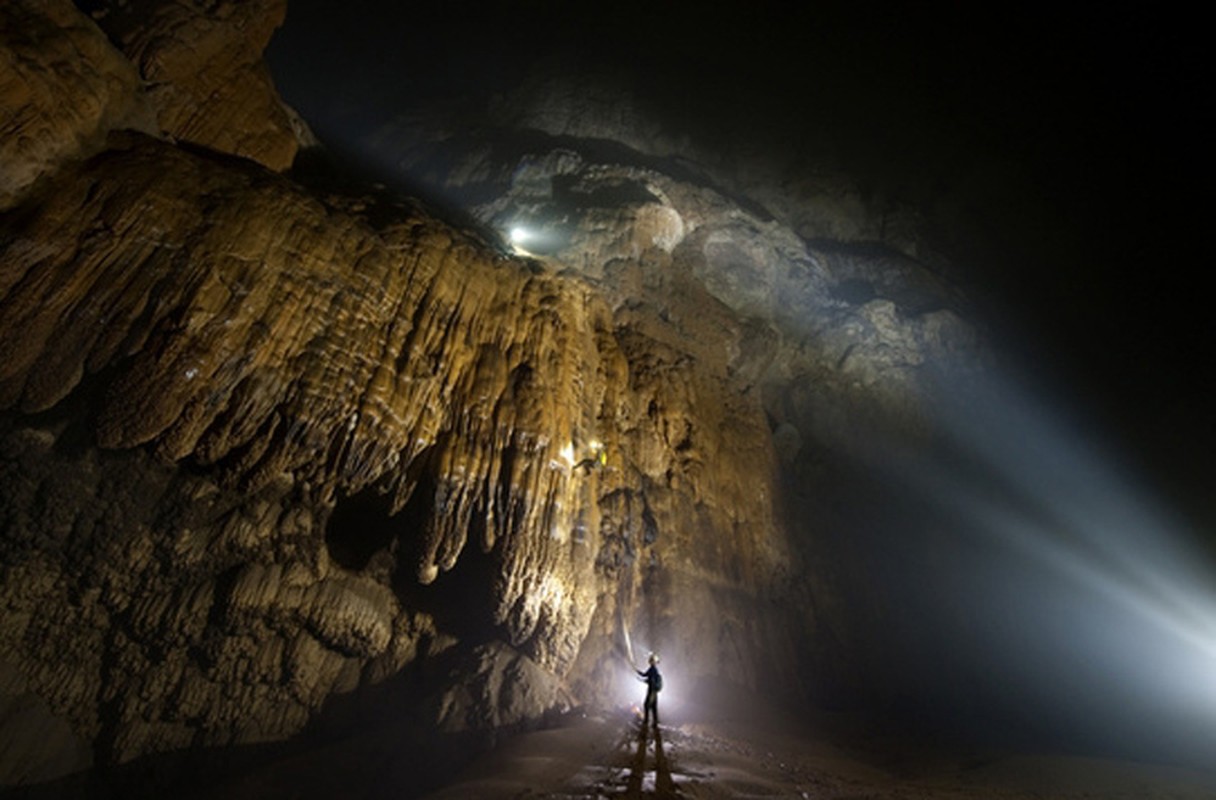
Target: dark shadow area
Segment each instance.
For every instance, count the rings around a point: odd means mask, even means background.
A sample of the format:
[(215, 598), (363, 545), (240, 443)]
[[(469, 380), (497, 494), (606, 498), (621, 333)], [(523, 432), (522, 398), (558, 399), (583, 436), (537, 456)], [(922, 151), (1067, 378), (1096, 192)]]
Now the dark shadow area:
[(430, 585), (418, 580), (417, 567), (424, 560), (425, 532), (430, 525), (442, 524), (442, 520), (434, 518), (437, 489), (433, 480), (424, 475), (407, 504), (396, 518), (405, 534), (398, 540), (392, 587), (403, 606), (432, 615), (439, 629), (455, 636), (463, 643), (472, 645), (494, 639), (498, 629), (494, 621), (499, 585), (503, 580), (497, 560), (498, 551), (484, 552), (477, 544), (482, 537), (485, 513), (474, 513), (470, 521), (465, 544), (451, 571), (441, 571)]
[[(683, 796), (678, 793), (672, 774), (672, 767), (663, 748), (663, 734), (659, 725), (650, 725), (640, 720), (635, 720), (635, 725), (628, 729), (624, 743), (632, 748), (623, 796), (629, 800), (641, 800), (645, 798), (677, 798)], [(653, 740), (653, 759), (648, 759), (649, 743)]]
[(96, 800), (178, 797), (194, 800), (283, 797), (327, 799), (338, 797), (361, 798), (415, 798), (435, 788), (488, 745), (482, 736), (440, 734), (430, 731), (388, 733), (373, 731), (365, 735), (324, 742), (300, 742), (220, 748), (144, 757), (108, 770), (77, 774), (52, 782), (30, 786), (0, 787), (0, 794), (16, 800), (56, 800), (74, 798)]
[[(47, 409), (32, 413), (23, 413), (19, 410), (4, 410), (2, 420), (5, 428), (43, 429), (54, 434), (54, 454), (65, 459), (74, 459), (97, 447), (97, 414), (106, 403), (108, 387), (120, 376), (127, 362), (120, 360), (99, 372), (85, 373), (69, 394)], [(186, 463), (187, 470), (202, 471), (196, 464)], [(0, 228), (0, 238), (5, 232)], [(31, 379), (37, 379), (37, 375), (31, 375)]]
[(444, 732), (433, 726), (434, 715), (453, 674), (465, 665), (467, 653), (458, 647), (409, 668), (385, 682), (344, 695), (333, 695), (304, 732), (282, 742), (193, 749), (142, 757), (120, 765), (110, 765), (31, 786), (0, 786), (0, 795), (19, 800), (65, 800), (76, 797), (91, 800), (137, 800), (172, 797), (194, 800), (261, 800), (288, 796), (300, 800), (331, 800), (338, 797), (365, 800), (408, 800), (425, 794), (452, 780), (468, 763), (494, 747), (500, 741), (523, 731), (561, 723), (559, 717), (491, 730)]
[[(625, 783), (625, 798), (632, 800), (640, 800), (644, 798), (679, 798), (675, 782), (671, 777), (671, 766), (663, 750), (663, 730), (657, 725), (649, 726), (643, 721), (637, 728), (637, 747), (630, 765), (629, 777)], [(647, 781), (648, 774), (646, 754), (652, 731), (654, 740), (653, 781)]]
[(397, 536), (408, 535), (408, 530), (402, 527), (402, 515), (391, 516), (391, 498), (381, 493), (374, 487), (370, 487), (352, 496), (342, 498), (336, 504), (327, 524), (325, 539), (331, 558), (342, 567), (355, 571), (363, 570), (376, 553), (389, 549)]
[(656, 724), (654, 728), (654, 739), (656, 782), (656, 797), (673, 797), (678, 796), (675, 789), (671, 766), (663, 747), (663, 736), (660, 726)]
[(462, 644), (470, 646), (494, 639), (497, 633), (494, 617), (501, 578), (496, 551), (484, 552), (478, 543), (483, 539), (485, 515), (481, 510), (470, 515), (464, 547), (451, 571), (441, 571), (429, 585), (418, 579), (418, 566), (429, 559), (425, 543), (435, 527), (447, 524), (435, 507), (441, 503), (442, 490), (430, 474), (429, 453), (423, 453), (411, 466), (409, 479), (417, 482), (409, 499), (397, 514), (391, 515), (392, 498), (374, 486), (338, 501), (328, 524), (325, 538), (331, 557), (345, 568), (358, 571), (367, 568), (373, 558), (383, 562), (383, 568), (391, 572), (391, 586), (404, 607), (432, 616), (438, 629), (457, 638)]

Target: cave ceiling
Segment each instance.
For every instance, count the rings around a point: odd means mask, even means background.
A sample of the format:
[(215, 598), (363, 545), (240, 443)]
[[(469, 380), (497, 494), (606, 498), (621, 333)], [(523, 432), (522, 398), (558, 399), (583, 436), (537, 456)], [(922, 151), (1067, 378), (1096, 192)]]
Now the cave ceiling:
[(1189, 275), (1207, 206), (1200, 189), (1212, 171), (1204, 146), (1202, 48), (1184, 19), (1039, 7), (821, 3), (800, 6), (678, 3), (573, 9), (557, 3), (487, 3), (471, 14), (441, 6), (400, 10), (366, 0), (337, 18), (321, 3), (300, 2), (268, 53), (280, 88), (334, 148), (347, 148), (381, 175), (396, 175), (441, 201), (453, 198), (408, 164), (434, 156), (441, 168), (471, 137), (484, 145), (505, 129), (601, 138), (712, 173), (716, 188), (776, 216), (802, 238), (880, 242), (943, 271), (979, 305), (969, 321), (986, 327), (1024, 372), (1075, 397), (1102, 424), (1118, 429), (1149, 467), (1203, 508), (1203, 451), (1213, 436), (1206, 412), (1210, 395), (1188, 368), (1211, 352), (1213, 342), (1200, 297), (1144, 275), (1145, 262), (1175, 265)]

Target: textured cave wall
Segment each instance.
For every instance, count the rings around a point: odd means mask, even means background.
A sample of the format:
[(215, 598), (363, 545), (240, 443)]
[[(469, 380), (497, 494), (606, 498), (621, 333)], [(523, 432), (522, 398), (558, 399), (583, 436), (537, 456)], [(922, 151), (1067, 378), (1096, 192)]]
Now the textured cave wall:
[[(278, 742), (333, 717), (342, 697), (366, 719), (451, 731), (512, 725), (574, 702), (614, 702), (624, 626), (679, 665), (689, 683), (703, 677), (798, 692), (795, 640), (808, 623), (776, 604), (789, 599), (798, 564), (773, 513), (777, 461), (756, 381), (754, 342), (768, 336), (705, 289), (700, 258), (675, 250), (671, 214), (660, 207), (624, 215), (627, 242), (605, 264), (629, 290), (609, 292), (596, 276), (504, 253), (410, 205), (319, 195), (275, 174), (291, 148), (267, 143), (259, 104), (223, 116), (223, 135), (209, 136), (191, 122), (215, 111), (184, 112), (205, 69), (179, 69), (178, 56), (252, 51), (208, 38), (233, 7), (178, 4), (103, 9), (94, 15), (131, 61), (101, 39), (95, 23), (64, 5), (6, 5), (5, 41), (21, 71), (3, 77), (32, 134), (3, 156), (10, 208), (0, 220), (0, 522), (0, 696), (6, 785), (168, 753)], [(60, 121), (51, 111), (96, 89), (99, 72), (113, 108), (151, 107), (159, 124), (129, 132), (116, 110)], [(13, 30), (15, 20), (71, 32), (92, 43), (44, 64)], [(56, 129), (62, 147), (44, 153), (40, 126)], [(167, 84), (138, 90), (135, 72)], [(127, 26), (138, 17), (162, 33)], [(37, 751), (17, 745), (45, 737)]]
[(101, 150), (109, 130), (134, 129), (242, 156), (282, 171), (291, 165), (301, 140), (310, 141), (308, 131), (278, 97), (260, 54), (284, 15), (285, 3), (198, 3), (173, 0), (80, 3), (93, 10), (87, 17), (69, 0), (13, 0), (0, 9), (0, 161), (0, 211), (13, 205), (20, 193), (64, 163)]
[(873, 189), (867, 190), (820, 141), (766, 153), (744, 138), (710, 146), (642, 96), (641, 88), (573, 68), (563, 72), (548, 65), (512, 90), (489, 98), (443, 98), (386, 123), (360, 142), (359, 152), (378, 170), (431, 197), (464, 208), (492, 229), (529, 231), (517, 245), (599, 287), (616, 309), (653, 308), (666, 326), (683, 326), (690, 315), (679, 303), (699, 293), (710, 295), (738, 334), (730, 338), (727, 371), (761, 403), (779, 469), (772, 493), (773, 515), (789, 537), (800, 580), (784, 597), (803, 615), (795, 643), (801, 686), (820, 702), (887, 702), (882, 685), (904, 669), (884, 652), (887, 634), (904, 612), (890, 586), (912, 578), (919, 533), (897, 479), (875, 467), (903, 451), (933, 446), (935, 405), (942, 391), (962, 392), (991, 359), (980, 332), (971, 325), (968, 297), (949, 277), (957, 270), (941, 253), (961, 235), (936, 216)]
[(176, 140), (246, 157), (279, 171), (291, 166), (301, 140), (309, 141), (306, 129), (279, 97), (261, 54), (286, 15), (287, 0), (196, 2), (189, 0), (128, 0), (124, 2), (81, 3), (93, 9), (91, 16), (137, 69), (161, 131)]
[(93, 23), (77, 12), (69, 1), (39, 3), (21, 2), (5, 3), (0, 10), (0, 104), (0, 155), (4, 168), (0, 173), (0, 210), (11, 206), (20, 192), (64, 161), (100, 146), (106, 132), (117, 127), (151, 128), (151, 114), (139, 96), (139, 74)]
[[(90, 739), (105, 733), (107, 756), (121, 760), (159, 748), (280, 736), (299, 730), (328, 694), (394, 674), (416, 655), (421, 638), (451, 635), (409, 604), (412, 583), (442, 584), (469, 548), (490, 553), (486, 606), (473, 612), (488, 630), (558, 677), (566, 677), (598, 611), (598, 636), (611, 643), (618, 611), (645, 626), (639, 608), (650, 602), (683, 622), (651, 633), (714, 673), (754, 683), (755, 663), (740, 654), (763, 646), (764, 635), (742, 623), (738, 600), (764, 597), (787, 561), (765, 495), (775, 467), (759, 404), (728, 377), (725, 364), (696, 361), (716, 349), (700, 337), (696, 355), (647, 336), (643, 320), (616, 320), (588, 284), (494, 254), (452, 229), (411, 211), (381, 231), (323, 205), (290, 184), (249, 167), (135, 137), (67, 172), (7, 221), (4, 237), (2, 403), (15, 410), (6, 516), (6, 653), (32, 688)], [(403, 509), (401, 530), (337, 562), (329, 552), (346, 534), (323, 528), (336, 503), (369, 489), (385, 495), (385, 514)], [(79, 393), (79, 459), (66, 461), (52, 475), (80, 474), (60, 487), (30, 460), (62, 449), (53, 417)], [(45, 628), (66, 636), (79, 623), (94, 632), (73, 645), (92, 682), (61, 662)], [(604, 467), (576, 467), (592, 436), (607, 448)], [(104, 457), (149, 467), (125, 480), (95, 464)], [(115, 658), (133, 658), (132, 668), (101, 678)], [(704, 321), (685, 337), (721, 328)]]

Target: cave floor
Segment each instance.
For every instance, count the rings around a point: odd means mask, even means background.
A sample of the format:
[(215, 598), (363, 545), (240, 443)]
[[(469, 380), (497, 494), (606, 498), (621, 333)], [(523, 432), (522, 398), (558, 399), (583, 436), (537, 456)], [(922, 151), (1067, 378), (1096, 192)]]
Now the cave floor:
[(447, 760), (440, 749), (420, 749), (419, 742), (375, 731), (273, 761), (242, 775), (177, 794), (190, 800), (252, 800), (275, 796), (317, 800), (335, 798), (458, 800), (590, 800), (660, 798), (720, 800), (739, 798), (791, 798), (825, 800), (1216, 800), (1216, 770), (955, 744), (931, 746), (858, 718), (845, 716), (797, 721), (751, 708), (746, 713), (663, 720), (657, 740), (632, 711), (596, 715), (571, 712), (544, 729), (502, 737), (493, 748)]
[(763, 729), (729, 721), (661, 725), (657, 744), (652, 731), (643, 739), (640, 721), (624, 716), (616, 718), (577, 717), (555, 728), (514, 737), (469, 765), (449, 784), (425, 796), (429, 800), (512, 798), (571, 800), (575, 798), (763, 798), (943, 800), (990, 798), (997, 800), (1095, 800), (1211, 800), (1216, 797), (1216, 774), (1175, 767), (1071, 756), (968, 752), (948, 755), (888, 740), (857, 738), (849, 745), (832, 744), (828, 738)]

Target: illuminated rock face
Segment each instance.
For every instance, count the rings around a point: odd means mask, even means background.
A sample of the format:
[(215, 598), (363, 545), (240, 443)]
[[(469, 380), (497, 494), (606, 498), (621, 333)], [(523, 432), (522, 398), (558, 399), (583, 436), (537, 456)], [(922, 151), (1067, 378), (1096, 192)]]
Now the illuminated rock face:
[[(347, 703), (374, 719), (451, 732), (514, 725), (571, 702), (612, 703), (626, 665), (624, 639), (661, 650), (677, 685), (711, 679), (798, 695), (821, 622), (807, 605), (830, 603), (831, 582), (807, 573), (778, 516), (778, 458), (792, 464), (853, 403), (898, 410), (915, 403), (919, 366), (940, 351), (969, 346), (969, 331), (951, 312), (928, 301), (907, 259), (809, 247), (786, 228), (677, 170), (558, 147), (535, 149), (527, 161), (469, 160), (467, 174), (510, 174), (473, 210), (495, 226), (517, 221), (552, 236), (534, 259), (514, 256), (409, 204), (317, 195), (276, 174), (295, 152), (268, 84), (255, 85), (252, 105), (201, 91), (199, 81), (232, 79), (214, 63), (252, 71), (269, 26), (238, 46), (216, 32), (243, 19), (240, 5), (115, 7), (100, 22), (145, 75), (166, 81), (148, 95), (132, 95), (134, 71), (79, 13), (68, 28), (92, 44), (69, 69), (23, 71), (7, 92), (41, 126), (61, 96), (100, 96), (95, 115), (65, 121), (57, 151), (25, 145), (3, 151), (12, 211), (0, 220), (0, 608), (0, 742), (43, 736), (48, 746), (0, 765), (4, 783), (26, 781), (159, 753), (283, 741)], [(183, 147), (139, 133), (118, 133), (82, 162), (83, 144), (138, 107), (151, 107), (161, 130), (197, 146)], [(90, 82), (96, 59), (121, 80)]]
[(63, 161), (99, 147), (106, 133), (115, 127), (150, 126), (150, 112), (140, 104), (138, 94), (139, 73), (68, 0), (38, 3), (14, 2), (0, 6), (0, 52), (4, 53), (4, 68), (0, 70), (0, 164), (0, 211), (10, 206), (21, 191), (54, 169)]
[[(695, 609), (665, 643), (694, 652), (721, 634), (702, 581), (707, 575), (748, 596), (760, 596), (786, 564), (765, 493), (773, 467), (760, 408), (726, 375), (729, 317), (650, 337), (644, 312), (615, 316), (588, 284), (494, 253), (467, 236), (412, 211), (380, 231), (325, 206), (279, 178), (137, 138), (61, 176), (5, 240), (0, 326), (5, 330), (0, 402), (30, 415), (12, 419), (9, 553), (7, 645), (36, 694), (49, 694), (87, 737), (108, 734), (115, 759), (190, 743), (200, 728), (218, 742), (280, 737), (298, 730), (329, 694), (394, 675), (426, 648), (458, 635), (409, 602), (421, 589), (400, 586), (455, 581), (467, 550), (489, 553), (483, 606), (469, 612), (490, 638), (501, 637), (553, 675), (567, 677), (592, 625), (610, 648), (621, 616), (634, 621), (658, 571), (663, 615)], [(325, 531), (335, 504), (362, 492), (384, 495), (387, 536), (369, 543), (367, 531)], [(61, 647), (45, 650), (47, 625), (65, 634), (76, 614), (88, 615), (98, 640), (73, 644), (91, 680), (65, 680)], [(58, 416), (77, 394), (90, 398), (83, 415), (103, 452), (60, 456), (72, 432)], [(133, 684), (92, 684), (114, 658), (129, 658)], [(118, 719), (102, 719), (95, 699), (114, 691)], [(63, 496), (39, 518), (37, 495)], [(60, 464), (40, 482), (40, 458)], [(751, 664), (725, 664), (746, 681)], [(705, 664), (721, 669), (722, 654), (706, 653)], [(90, 487), (73, 500), (76, 479)]]
[(175, 140), (245, 157), (278, 171), (290, 167), (299, 145), (294, 114), (281, 103), (261, 56), (275, 29), (283, 22), (287, 0), (224, 0), (202, 3), (191, 0), (130, 0), (98, 3), (100, 10), (93, 14), (99, 25), (138, 69), (161, 131)]
[(966, 300), (947, 278), (915, 210), (862, 203), (857, 185), (828, 160), (812, 171), (779, 170), (779, 161), (746, 151), (717, 155), (640, 117), (631, 94), (596, 79), (569, 75), (531, 80), (484, 108), (438, 106), (429, 114), (418, 111), (384, 126), (363, 143), (379, 162), (391, 165), (412, 185), (459, 204), (493, 229), (520, 232), (514, 246), (595, 283), (614, 306), (654, 306), (666, 321), (672, 320), (662, 304), (685, 293), (683, 279), (725, 306), (741, 332), (728, 358), (731, 375), (760, 389), (772, 429), (783, 428), (786, 453), (795, 437), (826, 447), (843, 447), (878, 422), (916, 429), (935, 365), (972, 366), (982, 360), (980, 342), (964, 318)]
[(98, 151), (108, 131), (133, 128), (249, 158), (278, 171), (290, 167), (304, 132), (278, 97), (261, 58), (262, 50), (283, 17), (285, 2), (216, 3), (206, 6), (176, 0), (97, 3), (96, 22), (80, 13), (69, 0), (15, 0), (0, 7), (0, 47), (5, 64), (0, 79), (0, 211), (11, 206), (20, 192), (67, 161)]

